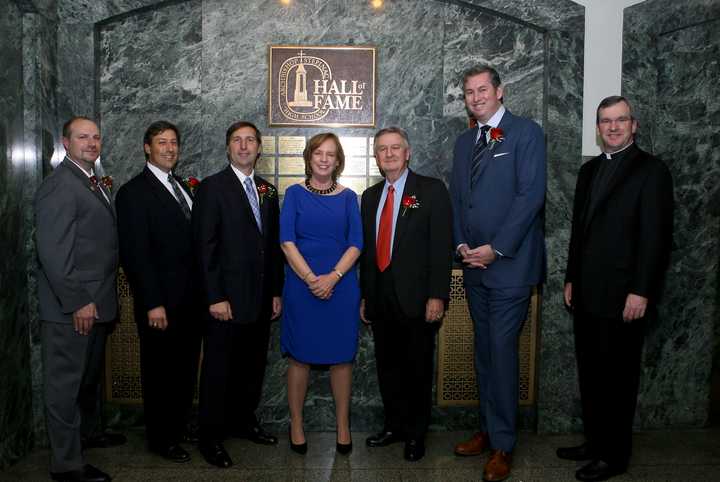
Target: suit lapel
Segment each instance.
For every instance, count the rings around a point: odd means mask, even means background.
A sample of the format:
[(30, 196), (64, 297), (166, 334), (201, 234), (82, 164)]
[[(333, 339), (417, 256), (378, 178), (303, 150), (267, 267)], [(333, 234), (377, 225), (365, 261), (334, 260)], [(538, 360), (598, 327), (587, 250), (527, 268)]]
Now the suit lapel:
[(377, 236), (376, 227), (376, 218), (380, 200), (385, 181), (383, 181), (370, 187), (363, 195), (367, 197), (367, 202), (366, 219), (363, 220), (364, 224), (364, 228), (373, 233), (372, 239), (373, 241), (371, 245), (363, 248), (367, 250), (367, 254), (370, 258), (375, 259), (376, 253)]
[(106, 199), (99, 187), (94, 187), (88, 176), (74, 163), (70, 159), (66, 157), (62, 164), (64, 166), (70, 170), (82, 183), (101, 203), (111, 214), (114, 219), (115, 215), (114, 209), (111, 202), (107, 201), (111, 198), (108, 192), (107, 194), (108, 198)]
[(247, 222), (253, 226), (260, 235), (262, 234), (259, 229), (248, 200), (245, 188), (229, 164), (225, 171), (226, 181), (230, 192), (233, 193), (236, 199), (241, 205), (247, 219)]
[[(413, 211), (413, 209), (405, 210), (402, 205), (402, 199), (408, 196), (417, 195), (417, 187), (416, 176), (412, 171), (408, 169), (408, 174), (403, 191), (401, 194), (401, 201), (395, 228), (395, 234), (393, 242), (393, 253), (395, 253), (398, 247), (400, 241), (407, 230), (408, 223)], [(418, 196), (418, 200), (422, 203), (420, 196)]]
[(143, 169), (143, 175), (152, 193), (168, 211), (173, 213), (174, 216), (183, 222), (189, 222), (183, 213), (178, 201), (174, 197), (154, 174), (146, 167)]

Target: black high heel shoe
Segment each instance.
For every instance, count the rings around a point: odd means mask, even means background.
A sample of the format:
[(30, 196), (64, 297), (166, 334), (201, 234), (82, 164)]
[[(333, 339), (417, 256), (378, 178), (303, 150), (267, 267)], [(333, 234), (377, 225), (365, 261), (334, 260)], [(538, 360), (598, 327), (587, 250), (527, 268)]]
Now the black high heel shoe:
[(338, 442), (336, 442), (336, 452), (342, 455), (347, 455), (351, 452), (353, 447), (352, 442), (351, 442), (347, 444), (342, 444)]
[(289, 430), (289, 437), (290, 447), (292, 451), (296, 453), (301, 455), (305, 455), (307, 452), (307, 441), (301, 444), (297, 444), (293, 443), (292, 438), (292, 432), (290, 427)]
[[(336, 452), (342, 455), (348, 455), (352, 450), (352, 437), (350, 434), (350, 442), (346, 444), (340, 443), (337, 439), (337, 434), (336, 437)], [(336, 430), (336, 435), (337, 433), (337, 428)]]

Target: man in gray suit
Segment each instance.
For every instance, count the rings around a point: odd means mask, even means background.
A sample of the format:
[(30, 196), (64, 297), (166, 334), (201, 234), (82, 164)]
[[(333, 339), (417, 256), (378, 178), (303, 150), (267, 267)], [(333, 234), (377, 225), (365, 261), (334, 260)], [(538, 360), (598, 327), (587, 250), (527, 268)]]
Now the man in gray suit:
[(118, 262), (118, 246), (115, 214), (108, 189), (94, 175), (94, 164), (100, 154), (101, 140), (97, 125), (86, 117), (74, 117), (63, 126), (63, 142), (67, 156), (42, 183), (36, 195), (35, 204), (37, 249), (39, 261), (38, 284), (40, 312), (46, 422), (51, 450), (50, 475), (56, 481), (109, 481), (111, 476), (84, 462), (83, 449), (118, 445), (126, 442), (123, 435), (98, 432), (100, 409), (100, 380), (107, 336), (117, 315), (116, 281)]

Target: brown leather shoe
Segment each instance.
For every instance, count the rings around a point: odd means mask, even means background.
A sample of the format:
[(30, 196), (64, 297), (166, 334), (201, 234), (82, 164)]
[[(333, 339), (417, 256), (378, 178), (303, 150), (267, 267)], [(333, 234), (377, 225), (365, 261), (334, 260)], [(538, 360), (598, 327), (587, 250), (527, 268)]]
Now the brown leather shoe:
[(454, 449), (454, 454), (462, 456), (472, 456), (479, 455), (489, 447), (489, 438), (487, 433), (476, 432), (469, 440), (457, 444)]
[(483, 474), (483, 480), (490, 482), (496, 482), (504, 480), (510, 475), (511, 469), (511, 464), (512, 454), (499, 450), (493, 449), (489, 459), (485, 466)]

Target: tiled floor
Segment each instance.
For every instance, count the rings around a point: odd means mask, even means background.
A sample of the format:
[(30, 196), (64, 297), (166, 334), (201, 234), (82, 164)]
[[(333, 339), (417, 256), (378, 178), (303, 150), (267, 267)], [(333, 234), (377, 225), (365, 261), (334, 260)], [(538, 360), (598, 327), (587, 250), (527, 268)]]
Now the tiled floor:
[[(364, 443), (366, 433), (354, 433), (354, 451), (348, 456), (336, 455), (334, 433), (307, 433), (309, 449), (305, 457), (289, 451), (287, 436), (282, 437), (278, 446), (270, 447), (258, 446), (243, 440), (231, 440), (225, 444), (236, 465), (226, 470), (217, 469), (206, 464), (195, 447), (189, 447), (193, 460), (181, 465), (169, 463), (145, 451), (142, 430), (134, 430), (127, 433), (129, 441), (128, 445), (112, 449), (95, 449), (88, 452), (88, 461), (112, 475), (115, 481), (279, 481), (423, 481), (456, 482), (481, 480), (482, 467), (486, 457), (459, 458), (452, 454), (453, 444), (469, 434), (460, 432), (430, 433), (427, 440), (428, 454), (418, 463), (405, 462), (402, 457), (402, 443), (383, 448), (368, 449)], [(720, 481), (720, 429), (644, 432), (635, 435), (635, 453), (628, 473), (612, 480), (618, 481), (648, 481), (709, 482)], [(580, 440), (578, 435), (540, 435), (522, 433), (515, 453), (513, 474), (509, 481), (549, 481), (558, 482), (574, 480), (575, 463), (555, 458), (555, 447), (573, 445)], [(48, 455), (47, 450), (37, 450), (0, 475), (0, 480), (48, 480), (46, 464)]]

